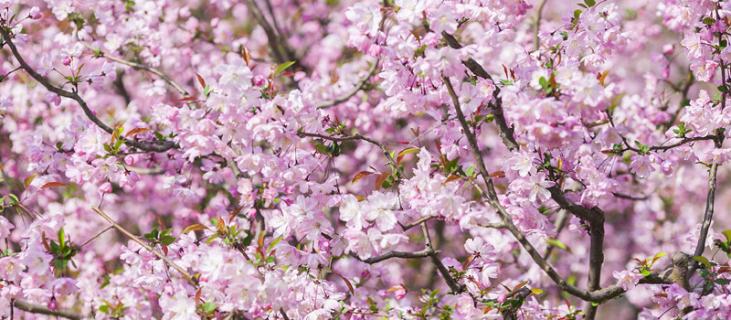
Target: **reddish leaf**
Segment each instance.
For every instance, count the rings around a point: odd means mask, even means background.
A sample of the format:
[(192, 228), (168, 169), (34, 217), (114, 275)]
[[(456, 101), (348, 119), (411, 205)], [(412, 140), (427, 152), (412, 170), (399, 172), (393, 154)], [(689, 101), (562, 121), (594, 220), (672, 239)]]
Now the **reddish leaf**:
[(334, 271), (332, 273), (342, 279), (345, 283), (349, 290), (352, 296), (353, 294), (354, 296), (354, 288), (349, 280), (345, 277), (338, 273)]
[(251, 62), (251, 58), (250, 51), (249, 52), (248, 48), (244, 47), (241, 53), (243, 59), (247, 66), (249, 66)]
[(124, 137), (128, 138), (151, 130), (147, 128), (134, 128), (126, 133)]
[(495, 171), (490, 174), (491, 177), (496, 178), (504, 178), (505, 176), (505, 172), (503, 171)]
[(33, 181), (36, 177), (38, 175), (34, 174), (32, 174), (30, 175), (24, 179), (24, 187), (27, 188), (28, 188)]
[(374, 174), (373, 172), (367, 171), (361, 171), (357, 173), (356, 173), (353, 178), (351, 182), (352, 183), (354, 183), (363, 178), (370, 175)]
[(207, 228), (207, 227), (201, 224), (193, 224), (191, 225), (190, 225), (184, 229), (183, 229), (181, 233), (185, 234), (190, 232), (193, 231), (197, 231), (206, 230)]
[(204, 79), (200, 74), (196, 73), (196, 76), (197, 80), (201, 86), (201, 88), (205, 88), (207, 87), (206, 83)]
[(54, 181), (50, 182), (47, 182), (40, 188), (43, 189), (54, 187), (61, 187), (66, 186), (66, 183)]
[(376, 180), (375, 185), (376, 190), (381, 189), (382, 186), (384, 182), (390, 175), (391, 174), (385, 173), (381, 173)]

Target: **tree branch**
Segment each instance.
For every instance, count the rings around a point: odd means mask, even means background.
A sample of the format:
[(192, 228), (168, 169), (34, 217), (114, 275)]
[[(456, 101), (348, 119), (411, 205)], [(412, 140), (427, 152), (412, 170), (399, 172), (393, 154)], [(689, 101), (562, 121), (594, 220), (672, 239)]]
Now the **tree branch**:
[[(568, 284), (546, 260), (541, 255), (522, 233), (513, 223), (509, 213), (500, 203), (496, 193), (492, 179), (484, 164), (483, 158), (478, 146), (474, 133), (472, 133), (461, 109), (459, 100), (448, 77), (443, 76), (443, 81), (449, 93), (460, 123), (469, 143), (473, 155), (476, 159), (476, 165), (487, 187), (487, 191), (483, 192), (480, 187), (474, 184), (478, 191), (485, 197), (486, 202), (494, 208), (502, 219), (505, 226), (532, 258), (537, 265), (563, 290), (586, 301), (597, 302), (601, 302), (615, 297), (624, 293), (624, 289), (616, 285), (608, 288), (591, 291), (582, 290), (572, 285)], [(594, 259), (594, 263), (600, 262), (598, 254)], [(595, 248), (600, 244), (597, 242)]]
[(536, 22), (534, 34), (534, 50), (538, 50), (540, 46), (540, 30), (543, 10), (548, 0), (541, 0), (540, 4), (539, 4), (536, 16)]
[(33, 304), (29, 302), (21, 300), (12, 300), (12, 302), (14, 307), (29, 313), (39, 314), (58, 317), (75, 320), (78, 320), (86, 318), (85, 316), (69, 311), (63, 310), (52, 310), (44, 306)]
[[(705, 245), (710, 227), (713, 217), (715, 205), (715, 195), (717, 180), (718, 163), (714, 163), (710, 166), (708, 182), (709, 187), (707, 195), (704, 215), (699, 237), (694, 253), (694, 256), (701, 256), (705, 249)], [(698, 264), (697, 262), (690, 267), (689, 278), (694, 273), (697, 268)]]
[[(505, 146), (510, 150), (519, 150), (519, 146), (514, 137), (514, 128), (508, 125), (504, 115), (502, 103), (502, 99), (500, 96), (500, 89), (497, 84), (485, 69), (476, 61), (472, 58), (463, 61), (463, 64), (474, 74), (478, 77), (489, 80), (494, 84), (495, 88), (493, 92), (493, 100), (489, 103), (489, 107), (492, 109), (496, 125), (497, 123), (499, 135), (502, 139)], [(450, 47), (454, 49), (459, 49), (463, 47), (454, 36), (443, 30), (442, 35)]]
[(453, 294), (457, 294), (463, 292), (465, 289), (465, 287), (457, 282), (452, 276), (449, 271), (439, 258), (438, 256), (438, 252), (434, 249), (433, 245), (426, 221), (421, 223), (421, 227), (424, 237), (425, 247), (431, 252), (430, 256), (432, 261), (435, 265), (449, 287)]
[(394, 258), (409, 259), (415, 259), (428, 257), (436, 253), (432, 250), (428, 249), (424, 249), (419, 251), (414, 252), (392, 251), (385, 254), (365, 259), (362, 259), (356, 256), (353, 256), (357, 259), (365, 263), (372, 264), (378, 263), (382, 261)]
[[(597, 207), (587, 208), (572, 202), (565, 197), (564, 193), (557, 184), (548, 188), (552, 198), (560, 207), (587, 222), (589, 226), (588, 230), (590, 237), (589, 266), (588, 279), (588, 289), (591, 291), (599, 290), (601, 286), (600, 282), (601, 278), (601, 271), (604, 260), (603, 244), (604, 240), (604, 226), (605, 220), (603, 211)], [(597, 306), (589, 302), (586, 307), (586, 315), (587, 319), (595, 319)]]
[(311, 133), (302, 131), (298, 131), (297, 134), (300, 137), (307, 137), (318, 138), (331, 141), (338, 142), (350, 141), (361, 140), (368, 142), (380, 148), (388, 160), (396, 167), (396, 162), (393, 158), (388, 150), (383, 144), (375, 140), (359, 134), (356, 134), (348, 136), (337, 137), (324, 135), (316, 133)]
[[(77, 91), (69, 91), (55, 85), (47, 78), (41, 75), (32, 68), (24, 59), (12, 41), (12, 37), (6, 26), (0, 26), (0, 33), (4, 41), (10, 49), (13, 55), (25, 71), (48, 90), (60, 96), (74, 100), (81, 107), (87, 118), (107, 133), (113, 134), (114, 129), (110, 127), (99, 119), (80, 96)], [(164, 152), (173, 148), (177, 148), (177, 144), (171, 141), (159, 141), (151, 142), (131, 140), (124, 137), (120, 137), (126, 144), (145, 151), (156, 152)]]

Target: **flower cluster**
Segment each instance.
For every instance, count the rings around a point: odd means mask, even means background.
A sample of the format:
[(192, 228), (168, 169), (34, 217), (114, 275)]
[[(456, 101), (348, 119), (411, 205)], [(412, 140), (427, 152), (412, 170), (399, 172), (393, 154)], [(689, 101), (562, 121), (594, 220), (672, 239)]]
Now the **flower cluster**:
[(722, 0), (564, 1), (542, 0), (215, 0), (0, 0), (0, 317), (138, 319), (594, 319), (605, 314), (642, 319), (729, 319), (731, 313), (731, 224), (727, 215), (731, 124), (731, 48), (731, 3)]

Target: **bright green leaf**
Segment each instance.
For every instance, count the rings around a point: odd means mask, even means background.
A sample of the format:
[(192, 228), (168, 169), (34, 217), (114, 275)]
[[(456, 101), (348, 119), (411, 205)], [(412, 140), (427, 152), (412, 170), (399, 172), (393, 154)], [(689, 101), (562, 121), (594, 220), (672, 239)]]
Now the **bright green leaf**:
[(275, 77), (279, 75), (286, 70), (295, 64), (295, 61), (289, 61), (278, 65), (275, 69), (273, 75)]

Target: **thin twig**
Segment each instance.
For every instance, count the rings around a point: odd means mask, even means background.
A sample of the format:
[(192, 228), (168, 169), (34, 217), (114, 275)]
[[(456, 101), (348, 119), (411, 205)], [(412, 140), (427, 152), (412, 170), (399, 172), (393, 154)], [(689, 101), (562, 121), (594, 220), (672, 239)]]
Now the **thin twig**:
[(131, 67), (137, 70), (142, 70), (153, 74), (161, 79), (177, 91), (180, 95), (185, 96), (190, 96), (189, 92), (165, 73), (155, 68), (142, 64), (130, 61), (104, 53), (101, 55), (108, 60)]
[(399, 224), (404, 232), (414, 227), (419, 225), (424, 222), (428, 221), (436, 217), (434, 216), (427, 216), (418, 219), (415, 221), (404, 225), (399, 222)]
[(337, 105), (347, 101), (354, 96), (365, 87), (373, 76), (377, 73), (378, 69), (379, 60), (376, 60), (367, 75), (361, 80), (357, 84), (351, 91), (333, 100), (325, 102), (317, 107), (319, 109), (326, 109)]
[[(566, 210), (559, 210), (557, 218), (555, 224), (556, 233), (555, 238), (558, 238), (561, 233), (567, 224), (569, 215)], [(547, 261), (554, 250), (555, 246), (548, 246), (543, 256)]]
[(459, 284), (452, 276), (449, 271), (439, 258), (438, 253), (434, 248), (426, 221), (421, 223), (422, 231), (425, 239), (424, 240), (426, 248), (431, 252), (430, 257), (432, 261), (435, 265), (447, 284), (451, 290), (453, 294), (461, 293), (465, 290), (464, 286)]
[(173, 268), (179, 272), (189, 283), (195, 287), (199, 286), (191, 275), (181, 267), (174, 262), (169, 258), (156, 250), (143, 241), (120, 225), (115, 221), (108, 215), (99, 208), (94, 207), (93, 210), (115, 228), (122, 233), (131, 240), (135, 242), (148, 251), (152, 253), (165, 262), (168, 266)]
[(539, 4), (536, 16), (536, 22), (534, 34), (534, 50), (538, 50), (540, 46), (540, 30), (543, 10), (548, 0), (541, 0), (540, 4)]
[(108, 226), (86, 241), (83, 244), (79, 245), (79, 248), (82, 248), (96, 239), (107, 231), (114, 228), (113, 226)]

